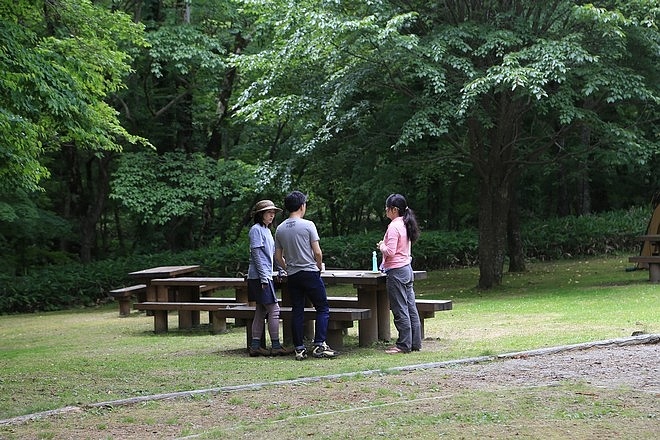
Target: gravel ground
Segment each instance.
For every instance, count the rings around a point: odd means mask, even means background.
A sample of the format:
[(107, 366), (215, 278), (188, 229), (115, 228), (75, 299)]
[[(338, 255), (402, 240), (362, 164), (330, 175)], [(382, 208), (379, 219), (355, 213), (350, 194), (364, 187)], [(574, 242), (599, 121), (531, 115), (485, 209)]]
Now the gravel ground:
[[(509, 387), (513, 385), (528, 386), (554, 385), (563, 382), (581, 382), (596, 386), (609, 388), (626, 386), (632, 389), (654, 393), (660, 393), (660, 348), (656, 343), (647, 344), (595, 346), (587, 349), (577, 348), (553, 353), (533, 355), (508, 356), (495, 361), (451, 367), (452, 382), (471, 388), (491, 388), (501, 386)], [(425, 374), (441, 373), (442, 368), (437, 371), (426, 371)]]

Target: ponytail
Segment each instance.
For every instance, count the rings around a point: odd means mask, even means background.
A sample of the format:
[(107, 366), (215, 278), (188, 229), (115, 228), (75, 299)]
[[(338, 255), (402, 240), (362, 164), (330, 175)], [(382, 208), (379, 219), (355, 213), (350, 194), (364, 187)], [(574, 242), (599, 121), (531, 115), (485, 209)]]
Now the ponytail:
[(420, 231), (416, 217), (412, 209), (410, 209), (407, 205), (406, 199), (401, 194), (391, 194), (386, 200), (386, 206), (392, 208), (392, 207), (397, 208), (398, 214), (403, 217), (403, 220), (409, 240), (413, 243), (416, 242), (420, 235)]

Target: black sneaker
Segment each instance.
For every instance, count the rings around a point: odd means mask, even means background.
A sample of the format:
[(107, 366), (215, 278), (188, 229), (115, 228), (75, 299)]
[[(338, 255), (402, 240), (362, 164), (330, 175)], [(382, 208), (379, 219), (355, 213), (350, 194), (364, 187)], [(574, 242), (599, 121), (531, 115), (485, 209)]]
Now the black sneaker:
[(331, 348), (324, 342), (319, 345), (315, 345), (313, 350), (312, 355), (317, 358), (332, 358), (336, 357), (339, 353)]
[(295, 349), (295, 360), (301, 361), (307, 358), (307, 352), (306, 348), (301, 348), (303, 349)]

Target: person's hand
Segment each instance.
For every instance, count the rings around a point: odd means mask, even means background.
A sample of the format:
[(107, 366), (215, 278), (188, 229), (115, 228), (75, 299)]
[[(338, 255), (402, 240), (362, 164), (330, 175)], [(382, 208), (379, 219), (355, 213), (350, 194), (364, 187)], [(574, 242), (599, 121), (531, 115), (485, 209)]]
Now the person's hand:
[(383, 243), (382, 239), (381, 241), (379, 241), (376, 245), (377, 249), (380, 250), (381, 246)]

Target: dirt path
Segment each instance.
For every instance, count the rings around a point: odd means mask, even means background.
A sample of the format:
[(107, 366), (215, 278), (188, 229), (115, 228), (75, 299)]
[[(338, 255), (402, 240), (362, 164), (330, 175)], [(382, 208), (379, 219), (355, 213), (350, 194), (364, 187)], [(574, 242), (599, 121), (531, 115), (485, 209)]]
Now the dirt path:
[[(632, 389), (656, 394), (660, 393), (660, 347), (656, 344), (601, 347), (597, 346), (588, 349), (572, 350), (544, 355), (511, 357), (496, 361), (452, 368), (451, 373), (454, 383), (458, 386), (466, 386), (470, 388), (489, 388), (518, 386), (550, 386), (565, 382), (581, 382), (600, 387), (615, 388), (626, 386)], [(429, 372), (434, 375), (439, 372)]]

